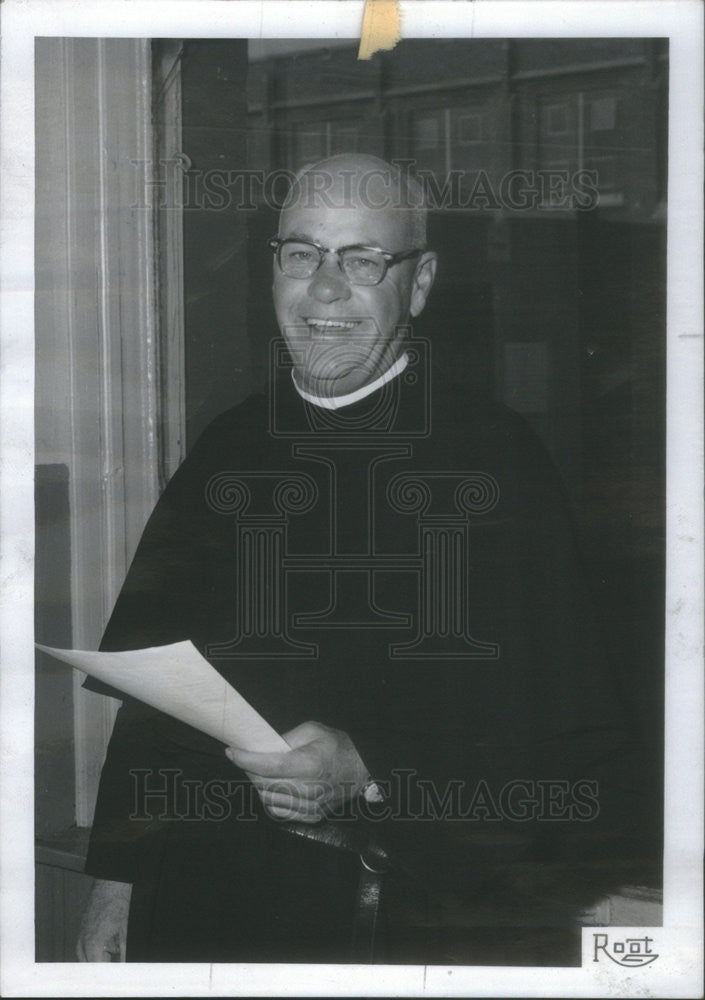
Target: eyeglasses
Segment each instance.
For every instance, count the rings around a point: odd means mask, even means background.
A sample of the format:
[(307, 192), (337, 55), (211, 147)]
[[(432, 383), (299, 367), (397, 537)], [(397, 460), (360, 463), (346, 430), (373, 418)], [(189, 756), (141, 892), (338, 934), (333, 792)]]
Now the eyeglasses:
[(381, 248), (359, 245), (349, 245), (335, 249), (326, 248), (315, 243), (288, 238), (271, 237), (268, 241), (268, 246), (276, 255), (279, 268), (286, 276), (297, 279), (308, 279), (320, 268), (326, 254), (335, 252), (340, 269), (351, 284), (373, 286), (383, 282), (389, 267), (423, 253), (423, 249), (413, 249), (396, 253), (389, 252)]

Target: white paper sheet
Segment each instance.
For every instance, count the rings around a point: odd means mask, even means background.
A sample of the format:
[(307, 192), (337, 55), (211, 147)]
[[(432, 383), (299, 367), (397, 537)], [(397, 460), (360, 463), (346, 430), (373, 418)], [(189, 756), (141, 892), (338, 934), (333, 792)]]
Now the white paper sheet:
[(147, 704), (229, 745), (252, 751), (265, 752), (289, 751), (289, 745), (229, 683), (224, 679), (198, 651), (189, 640), (170, 645), (118, 652), (100, 652), (60, 649), (36, 644), (38, 649)]

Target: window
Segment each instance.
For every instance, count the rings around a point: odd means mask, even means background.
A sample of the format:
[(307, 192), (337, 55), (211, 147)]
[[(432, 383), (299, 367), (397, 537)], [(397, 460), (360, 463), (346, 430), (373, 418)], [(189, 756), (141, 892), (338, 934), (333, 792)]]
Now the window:
[(294, 170), (300, 169), (305, 163), (312, 163), (334, 154), (358, 151), (359, 141), (359, 130), (357, 124), (352, 125), (347, 122), (320, 121), (313, 124), (307, 124), (300, 130), (294, 124), (290, 132), (293, 155), (290, 167)]
[(569, 130), (569, 124), (568, 107), (567, 103), (553, 104), (547, 105), (544, 110), (543, 130), (546, 135), (565, 135)]
[(483, 138), (483, 116), (478, 111), (470, 114), (465, 114), (459, 117), (458, 122), (458, 143), (461, 145), (468, 145), (481, 142)]
[(413, 130), (413, 142), (415, 150), (427, 150), (439, 148), (440, 140), (440, 124), (439, 115), (431, 117), (426, 117), (415, 120)]
[(334, 155), (339, 153), (358, 152), (358, 128), (355, 126), (332, 123), (331, 132), (329, 155)]
[(613, 96), (605, 96), (589, 101), (588, 128), (594, 132), (614, 130), (616, 124), (617, 98)]
[(295, 156), (293, 165), (296, 170), (306, 163), (316, 162), (328, 155), (328, 123), (322, 122), (313, 126), (314, 130), (297, 132), (294, 137)]

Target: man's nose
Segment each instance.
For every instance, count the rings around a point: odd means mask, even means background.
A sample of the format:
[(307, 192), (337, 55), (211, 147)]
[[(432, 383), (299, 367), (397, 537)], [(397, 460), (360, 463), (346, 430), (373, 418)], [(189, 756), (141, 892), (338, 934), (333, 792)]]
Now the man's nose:
[(312, 277), (308, 290), (309, 295), (321, 302), (329, 303), (339, 300), (348, 300), (352, 294), (350, 286), (340, 268), (336, 259), (326, 258)]

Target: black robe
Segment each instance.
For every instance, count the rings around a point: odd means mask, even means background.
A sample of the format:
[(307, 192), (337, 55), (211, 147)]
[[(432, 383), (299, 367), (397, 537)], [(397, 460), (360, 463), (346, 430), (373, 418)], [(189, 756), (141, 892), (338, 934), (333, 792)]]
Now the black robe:
[[(361, 804), (332, 822), (356, 825), (383, 841), (396, 861), (388, 880), (377, 961), (543, 964), (578, 961), (577, 952), (555, 954), (545, 927), (569, 927), (576, 910), (599, 893), (593, 861), (605, 852), (610, 829), (605, 763), (622, 741), (621, 718), (583, 584), (566, 500), (551, 461), (521, 418), (502, 406), (465, 397), (460, 389), (427, 380), (418, 351), (404, 374), (370, 396), (338, 411), (325, 411), (300, 400), (286, 371), (268, 395), (254, 396), (213, 421), (169, 484), (150, 518), (103, 639), (102, 649), (138, 648), (189, 639), (279, 732), (311, 719), (346, 731), (385, 797), (381, 806)], [(86, 870), (97, 877), (134, 883), (127, 960), (204, 961), (346, 961), (359, 871), (354, 856), (286, 834), (265, 815), (246, 777), (227, 760), (220, 743), (129, 699), (119, 713), (104, 765)]]

